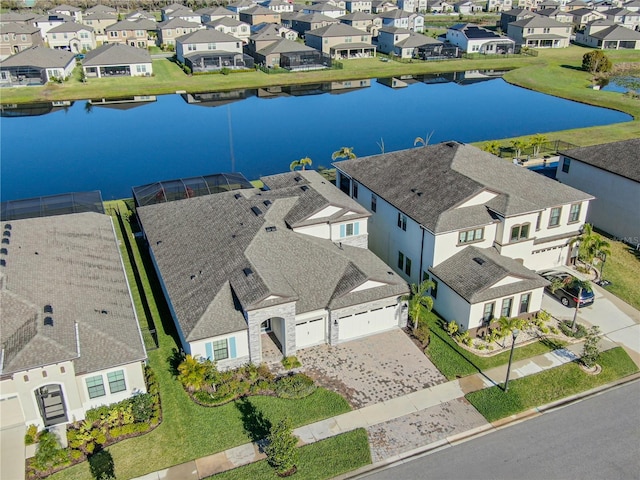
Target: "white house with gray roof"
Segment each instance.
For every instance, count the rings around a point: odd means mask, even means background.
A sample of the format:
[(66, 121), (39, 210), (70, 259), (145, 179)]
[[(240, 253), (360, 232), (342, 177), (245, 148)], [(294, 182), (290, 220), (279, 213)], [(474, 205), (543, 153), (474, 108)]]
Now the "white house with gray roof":
[[(514, 261), (501, 261), (498, 256), (513, 260), (530, 272), (566, 264), (569, 260), (569, 242), (578, 235), (586, 217), (589, 202), (592, 196), (505, 161), (474, 147), (454, 142), (448, 142), (435, 145), (334, 163), (337, 169), (337, 183), (343, 192), (347, 193), (373, 213), (369, 223), (369, 248), (411, 284), (432, 276), (437, 282), (447, 265), (467, 262), (469, 268), (476, 268), (465, 256), (459, 257), (466, 248), (474, 245), (487, 260), (484, 265), (496, 265), (512, 273), (503, 278), (494, 275), (495, 287), (507, 282), (520, 282), (521, 293), (531, 293), (526, 312), (513, 310), (512, 316), (539, 311), (541, 296), (529, 289), (523, 270), (514, 268)], [(461, 295), (461, 286), (446, 284), (455, 294), (459, 305), (453, 306), (440, 296), (441, 285), (434, 296), (436, 310), (450, 320), (455, 319), (467, 329), (476, 329), (485, 321), (475, 315), (478, 307), (468, 302), (478, 298), (469, 294)], [(467, 311), (467, 316), (446, 317), (452, 311)]]
[(52, 28), (46, 33), (46, 40), (49, 47), (53, 49), (63, 49), (75, 53), (85, 52), (96, 48), (96, 39), (93, 27), (77, 23), (67, 22)]
[[(2, 241), (0, 251), (0, 302), (2, 306), (0, 368), (0, 437), (3, 477), (12, 462), (19, 462), (20, 472), (24, 472), (24, 449), (22, 441), (28, 424), (36, 424), (40, 429), (84, 419), (88, 409), (120, 401), (146, 389), (144, 375), (146, 354), (132, 301), (111, 218), (101, 213), (86, 212), (45, 217), (2, 221)], [(5, 458), (11, 444), (7, 442), (17, 434), (22, 448), (14, 450), (19, 457)], [(5, 478), (19, 478), (8, 474)]]
[(0, 62), (0, 85), (13, 86), (25, 86), (30, 85), (39, 86), (58, 79), (65, 79), (71, 76), (75, 67), (75, 57), (71, 52), (60, 50), (53, 50), (43, 46), (37, 46), (22, 51), (5, 59)]
[(105, 44), (98, 48), (87, 53), (85, 57), (82, 61), (82, 67), (87, 77), (107, 78), (115, 76), (149, 76), (153, 73), (153, 69), (151, 57), (148, 51), (144, 49), (122, 44)]
[(544, 16), (532, 16), (508, 24), (507, 35), (516, 42), (516, 44), (532, 48), (563, 48), (569, 46), (572, 29), (572, 25), (567, 23), (563, 23)]
[(406, 325), (407, 317), (400, 297), (408, 292), (407, 283), (367, 249), (369, 212), (314, 171), (299, 171), (262, 178), (266, 189), (249, 188), (139, 207), (137, 211), (150, 252), (181, 339), (183, 349), (192, 355), (215, 360), (222, 369), (248, 362), (260, 363), (263, 359), (263, 333), (270, 332), (276, 337), (284, 356), (293, 355), (297, 349), (324, 343), (335, 344)]
[(633, 245), (640, 244), (640, 163), (640, 138), (573, 149), (561, 152), (556, 178), (561, 182), (589, 193), (597, 198), (591, 202), (587, 216), (587, 221), (596, 227)]

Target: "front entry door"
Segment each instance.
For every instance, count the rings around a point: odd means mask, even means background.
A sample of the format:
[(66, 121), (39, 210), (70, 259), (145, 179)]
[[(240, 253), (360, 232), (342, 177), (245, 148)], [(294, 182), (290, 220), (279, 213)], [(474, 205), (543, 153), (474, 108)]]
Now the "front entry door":
[(57, 424), (67, 422), (68, 419), (62, 390), (58, 384), (51, 384), (39, 388), (35, 392), (36, 397), (42, 418), (46, 427)]

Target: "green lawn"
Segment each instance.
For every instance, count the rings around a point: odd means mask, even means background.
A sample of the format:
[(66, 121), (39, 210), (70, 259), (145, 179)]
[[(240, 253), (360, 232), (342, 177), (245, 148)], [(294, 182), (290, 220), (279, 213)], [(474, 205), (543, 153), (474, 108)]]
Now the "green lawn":
[(496, 386), (467, 394), (466, 399), (490, 422), (579, 393), (605, 384), (637, 372), (638, 368), (621, 346), (601, 353), (598, 363), (602, 366), (602, 372), (597, 375), (586, 374), (577, 363), (573, 362), (533, 375), (514, 380), (509, 383), (509, 390), (505, 393), (501, 387)]
[(608, 256), (604, 267), (604, 278), (612, 282), (606, 289), (630, 305), (640, 310), (640, 266), (640, 252), (634, 250), (622, 242), (606, 237), (610, 244), (611, 255)]
[[(297, 473), (289, 478), (295, 480), (317, 480), (328, 479), (371, 463), (367, 434), (364, 429), (358, 429), (315, 443), (302, 447), (301, 446)], [(257, 479), (264, 480), (280, 478), (268, 464), (266, 459), (252, 464), (209, 477), (210, 480), (236, 480)]]
[[(430, 342), (426, 352), (429, 358), (447, 379), (451, 380), (480, 372), (504, 364), (508, 363), (509, 350), (500, 353), (489, 357), (480, 357), (460, 347), (446, 332), (441, 326), (441, 318), (431, 312), (427, 320), (431, 331)], [(514, 360), (524, 359), (543, 354), (553, 350), (560, 346), (549, 341), (538, 341), (522, 347), (517, 347), (514, 351)]]
[[(249, 442), (267, 426), (288, 415), (296, 427), (349, 411), (349, 403), (336, 393), (320, 388), (307, 398), (300, 400), (290, 400), (263, 396), (249, 397), (245, 402), (236, 402), (214, 408), (201, 407), (193, 403), (173, 376), (169, 362), (177, 346), (175, 340), (175, 330), (156, 279), (147, 277), (147, 272), (154, 272), (146, 251), (139, 248), (132, 238), (129, 224), (124, 222), (128, 236), (122, 236), (117, 220), (115, 224), (121, 244), (125, 264), (138, 316), (145, 327), (148, 315), (158, 331), (159, 348), (148, 352), (149, 363), (154, 370), (159, 382), (164, 419), (162, 424), (151, 433), (116, 444), (108, 448), (114, 459), (118, 478), (126, 479), (165, 468)], [(92, 479), (86, 462), (60, 472), (50, 478), (71, 480)], [(125, 212), (124, 201), (107, 202), (107, 208), (118, 206)], [(260, 423), (255, 418), (263, 418)]]

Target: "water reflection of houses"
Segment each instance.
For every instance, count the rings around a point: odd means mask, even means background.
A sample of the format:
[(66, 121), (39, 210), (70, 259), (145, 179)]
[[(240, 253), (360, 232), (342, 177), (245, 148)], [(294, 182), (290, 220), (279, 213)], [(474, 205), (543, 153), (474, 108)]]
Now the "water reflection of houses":
[(144, 96), (137, 96), (113, 98), (105, 98), (88, 100), (88, 104), (92, 106), (98, 106), (121, 110), (127, 110), (145, 105), (157, 101), (157, 96)]
[(211, 107), (215, 107), (224, 105), (245, 99), (256, 95), (256, 90), (234, 90), (230, 91), (195, 93), (182, 93), (181, 96), (186, 103), (200, 106)]
[(269, 87), (261, 88), (257, 90), (257, 96), (262, 98), (317, 95), (326, 93), (335, 94), (345, 93), (363, 88), (367, 88), (371, 86), (371, 79), (354, 80), (310, 84)]
[(456, 83), (460, 85), (468, 85), (503, 77), (505, 70), (470, 70), (472, 71), (454, 72), (449, 72), (436, 74), (420, 75), (405, 75), (397, 77), (381, 78), (377, 79), (377, 82), (391, 88), (403, 88), (415, 83), (435, 84), (446, 83)]
[(65, 111), (73, 105), (74, 101), (56, 101), (54, 102), (44, 102), (25, 104), (0, 104), (0, 117), (17, 117), (38, 116), (48, 114), (57, 111), (63, 110)]

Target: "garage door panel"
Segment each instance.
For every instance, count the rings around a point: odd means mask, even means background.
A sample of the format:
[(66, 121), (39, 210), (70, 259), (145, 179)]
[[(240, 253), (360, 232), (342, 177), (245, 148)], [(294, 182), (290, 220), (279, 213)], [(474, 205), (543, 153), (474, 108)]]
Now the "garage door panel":
[(388, 330), (397, 326), (396, 311), (395, 305), (390, 308), (386, 308), (376, 309), (347, 317), (339, 318), (339, 340), (345, 340), (360, 337)]
[(296, 348), (303, 348), (314, 345), (320, 344), (325, 342), (325, 323), (323, 318), (306, 321), (296, 325)]

